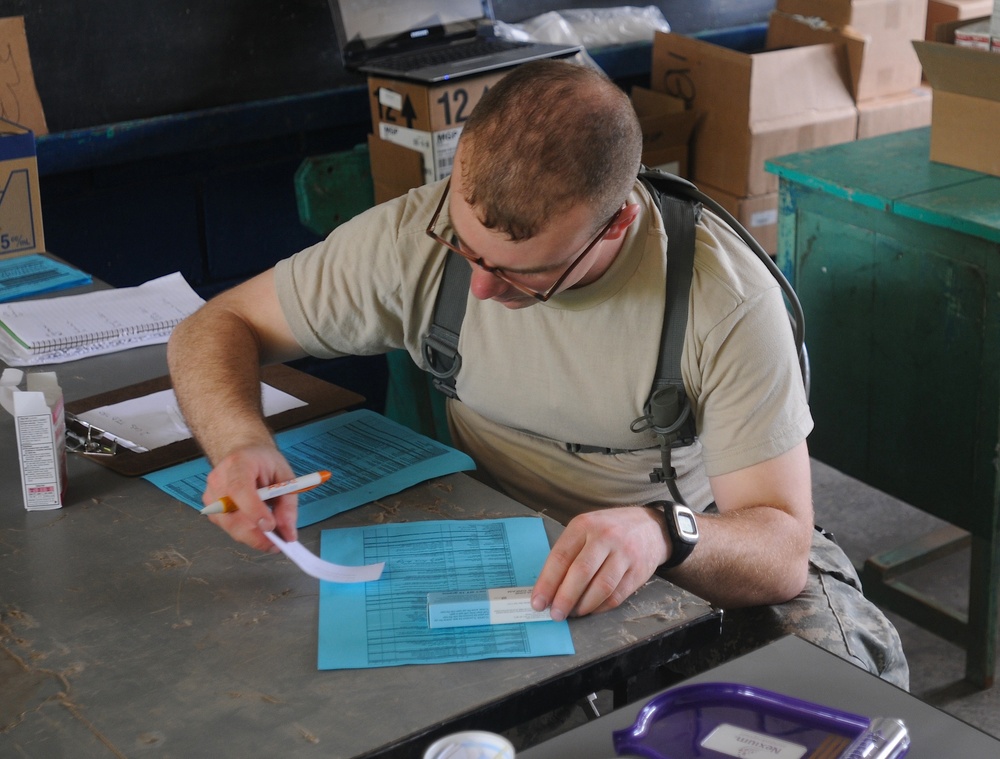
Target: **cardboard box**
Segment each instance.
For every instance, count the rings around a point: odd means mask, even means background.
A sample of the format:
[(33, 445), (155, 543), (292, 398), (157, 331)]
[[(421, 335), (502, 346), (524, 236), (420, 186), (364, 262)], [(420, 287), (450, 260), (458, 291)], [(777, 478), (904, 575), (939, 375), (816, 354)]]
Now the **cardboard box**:
[[(62, 506), (67, 483), (66, 450), (66, 434), (63, 395), (55, 372), (37, 372), (26, 374), (18, 369), (5, 369), (0, 377), (0, 404), (14, 416), (24, 507), (28, 511), (57, 509)], [(23, 379), (26, 384), (26, 390), (19, 389)]]
[(657, 32), (653, 42), (651, 81), (652, 90), (683, 97), (689, 108), (700, 114), (692, 139), (691, 174), (698, 184), (707, 184), (741, 198), (777, 191), (778, 178), (764, 170), (764, 160), (793, 152), (854, 140), (857, 126), (857, 110), (842, 77), (842, 58), (835, 45), (820, 45), (755, 53), (743, 53), (680, 34)]
[(926, 87), (919, 87), (909, 92), (887, 96), (858, 103), (858, 128), (857, 139), (864, 139), (890, 133), (929, 126), (931, 122), (932, 101), (931, 90)]
[(0, 119), (0, 254), (38, 252), (45, 250), (34, 134), (28, 128)]
[(3, 52), (4, 73), (3, 84), (5, 93), (0, 104), (0, 118), (22, 125), (37, 135), (44, 135), (48, 133), (45, 116), (34, 79), (27, 39), (24, 18), (20, 16), (0, 18), (0, 48)]
[(987, 51), (991, 50), (990, 18), (984, 18), (969, 22), (954, 29), (954, 44), (958, 46)]
[(882, 37), (887, 34), (910, 40), (922, 38), (926, 28), (927, 0), (777, 0), (775, 10), (791, 15), (820, 18), (836, 28), (851, 27), (862, 34)]
[(998, 124), (1000, 120), (1000, 54), (936, 42), (914, 41), (914, 45), (933, 89), (930, 160), (1000, 176), (1000, 150), (997, 146)]
[(931, 41), (935, 40), (936, 29), (938, 25), (950, 22), (979, 18), (987, 16), (992, 12), (994, 0), (928, 0), (925, 33), (925, 39)]
[(919, 85), (921, 80), (921, 68), (911, 44), (912, 39), (919, 38), (920, 34), (913, 37), (900, 33), (897, 29), (863, 32), (853, 27), (835, 27), (829, 23), (812, 23), (801, 17), (774, 11), (770, 17), (766, 48), (771, 49), (828, 43), (844, 45), (846, 52), (852, 93), (857, 102), (907, 91)]
[[(374, 139), (369, 144), (376, 187), (389, 192), (409, 189), (450, 175), (459, 137), (463, 124), (484, 93), (507, 72), (500, 72), (431, 86), (380, 77), (369, 77), (368, 82)], [(394, 165), (394, 157), (400, 155), (385, 144), (404, 148), (417, 154), (421, 162), (420, 176), (412, 175), (412, 163), (402, 166)]]
[(795, 15), (808, 18), (819, 18), (828, 22), (831, 26), (839, 28), (851, 25), (856, 7), (865, 0), (776, 0), (775, 10), (790, 15)]
[(419, 152), (382, 140), (374, 134), (368, 134), (370, 170), (373, 181), (374, 203), (379, 204), (405, 194), (408, 190), (423, 184), (423, 157)]
[(736, 218), (758, 242), (770, 256), (775, 256), (777, 251), (778, 192), (773, 192), (756, 196), (740, 197), (708, 185), (700, 185), (701, 190)]
[(648, 167), (657, 168), (682, 177), (689, 177), (688, 160), (690, 138), (698, 117), (697, 113), (687, 110), (683, 100), (636, 85), (631, 91), (631, 99), (639, 120), (643, 138), (642, 163)]
[(766, 44), (766, 49), (772, 50), (821, 44), (832, 44), (842, 48), (844, 77), (855, 100), (873, 97), (873, 93), (868, 90), (867, 83), (862, 83), (862, 73), (867, 51), (870, 46), (867, 38), (848, 28), (836, 28), (819, 19), (808, 20), (800, 16), (793, 16), (775, 10), (769, 17)]

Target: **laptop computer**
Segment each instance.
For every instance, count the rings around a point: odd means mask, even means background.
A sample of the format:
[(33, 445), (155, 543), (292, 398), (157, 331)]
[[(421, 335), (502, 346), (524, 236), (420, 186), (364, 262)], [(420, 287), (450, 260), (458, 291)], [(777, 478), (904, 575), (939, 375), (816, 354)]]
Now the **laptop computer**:
[(580, 46), (511, 41), (497, 38), (491, 0), (329, 0), (343, 63), (348, 70), (430, 84), (505, 68), (536, 59), (571, 56), (580, 51)]

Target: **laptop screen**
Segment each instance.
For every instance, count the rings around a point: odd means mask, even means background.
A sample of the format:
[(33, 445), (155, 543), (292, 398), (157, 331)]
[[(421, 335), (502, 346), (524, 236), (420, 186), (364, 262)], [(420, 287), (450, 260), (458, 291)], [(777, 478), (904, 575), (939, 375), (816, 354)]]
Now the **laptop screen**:
[(479, 22), (491, 16), (490, 5), (480, 0), (329, 0), (341, 50), (345, 63), (360, 63), (375, 49), (380, 54), (404, 51), (412, 47), (418, 47), (432, 40), (439, 41), (447, 39), (474, 36)]

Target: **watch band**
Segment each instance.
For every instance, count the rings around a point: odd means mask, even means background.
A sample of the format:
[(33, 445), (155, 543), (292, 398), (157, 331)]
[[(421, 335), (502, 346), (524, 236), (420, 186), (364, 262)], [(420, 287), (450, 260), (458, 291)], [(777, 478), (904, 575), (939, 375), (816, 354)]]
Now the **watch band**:
[(699, 533), (694, 513), (689, 507), (666, 500), (649, 502), (645, 506), (662, 511), (666, 531), (670, 541), (671, 551), (669, 558), (661, 567), (668, 569), (678, 566), (689, 557), (698, 541)]

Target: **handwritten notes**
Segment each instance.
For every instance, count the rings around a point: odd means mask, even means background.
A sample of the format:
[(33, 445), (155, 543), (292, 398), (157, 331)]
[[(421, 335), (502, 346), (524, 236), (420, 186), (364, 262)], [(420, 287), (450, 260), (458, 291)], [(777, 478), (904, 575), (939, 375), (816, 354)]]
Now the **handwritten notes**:
[(132, 288), (111, 289), (47, 299), (22, 301), (0, 304), (0, 356), (10, 367), (64, 362), (139, 346), (166, 342), (174, 326), (204, 303), (178, 272)]

